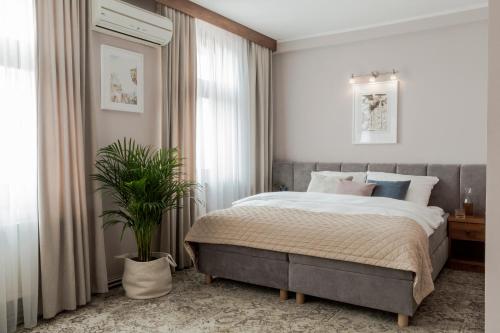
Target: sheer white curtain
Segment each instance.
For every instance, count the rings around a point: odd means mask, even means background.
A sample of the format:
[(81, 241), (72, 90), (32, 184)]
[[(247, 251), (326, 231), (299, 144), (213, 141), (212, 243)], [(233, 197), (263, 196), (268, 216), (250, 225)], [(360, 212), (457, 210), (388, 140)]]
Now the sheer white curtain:
[(196, 132), (196, 158), (197, 180), (204, 188), (202, 200), (206, 203), (206, 212), (230, 206), (233, 201), (249, 195), (251, 190), (250, 131), (250, 114), (248, 64), (248, 42), (242, 38), (198, 19), (196, 25), (197, 53), (197, 93)]
[(38, 251), (37, 216), (37, 128), (34, 56), (35, 35), (34, 8), (33, 0), (0, 0), (0, 65), (0, 154), (1, 158), (0, 169), (0, 332), (12, 332), (16, 330), (19, 307), (22, 313), (26, 328), (36, 325), (38, 297)]

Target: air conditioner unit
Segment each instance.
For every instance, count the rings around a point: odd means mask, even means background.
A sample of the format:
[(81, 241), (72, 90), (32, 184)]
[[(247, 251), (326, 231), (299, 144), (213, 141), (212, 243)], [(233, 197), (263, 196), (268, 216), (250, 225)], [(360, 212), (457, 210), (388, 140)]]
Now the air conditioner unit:
[(168, 44), (172, 36), (172, 22), (167, 18), (119, 0), (93, 0), (92, 7), (92, 20), (93, 30), (148, 44), (162, 46)]

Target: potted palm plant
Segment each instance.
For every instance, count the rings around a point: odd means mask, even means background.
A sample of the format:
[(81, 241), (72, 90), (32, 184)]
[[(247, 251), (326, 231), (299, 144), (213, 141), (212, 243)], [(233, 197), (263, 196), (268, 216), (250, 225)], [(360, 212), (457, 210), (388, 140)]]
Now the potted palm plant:
[(195, 184), (182, 178), (182, 163), (176, 149), (154, 149), (150, 147), (137, 144), (131, 139), (123, 139), (103, 148), (98, 151), (96, 163), (96, 174), (92, 175), (94, 179), (100, 183), (99, 190), (106, 192), (110, 195), (115, 205), (115, 209), (103, 211), (104, 226), (119, 224), (123, 225), (121, 237), (125, 230), (129, 229), (134, 233), (137, 245), (138, 254), (128, 254), (121, 256), (125, 261), (124, 272), (122, 283), (127, 295), (132, 298), (141, 299), (158, 297), (167, 294), (171, 289), (171, 276), (170, 265), (175, 266), (175, 262), (169, 254), (156, 252), (152, 252), (151, 245), (153, 236), (162, 221), (162, 217), (165, 212), (178, 208), (182, 199), (190, 196)]

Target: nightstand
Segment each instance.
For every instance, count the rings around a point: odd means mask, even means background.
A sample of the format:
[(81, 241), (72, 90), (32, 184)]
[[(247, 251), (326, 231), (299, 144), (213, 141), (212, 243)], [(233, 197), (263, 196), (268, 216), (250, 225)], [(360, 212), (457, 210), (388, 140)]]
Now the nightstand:
[(485, 244), (485, 218), (478, 216), (470, 216), (463, 218), (457, 218), (451, 215), (448, 219), (449, 253), (449, 257), (448, 266), (453, 269), (472, 271), (479, 272), (484, 272)]

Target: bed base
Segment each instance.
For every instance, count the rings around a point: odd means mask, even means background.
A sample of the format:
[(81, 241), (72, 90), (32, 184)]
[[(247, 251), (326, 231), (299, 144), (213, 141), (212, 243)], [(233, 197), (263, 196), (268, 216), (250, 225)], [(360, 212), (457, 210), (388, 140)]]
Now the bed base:
[[(410, 272), (345, 262), (241, 247), (220, 245), (198, 244), (198, 270), (206, 275), (206, 284), (212, 283), (214, 277), (218, 277), (273, 288), (278, 289), (280, 302), (288, 299), (288, 291), (296, 292), (296, 303), (301, 304), (305, 303), (305, 295), (313, 296), (390, 312), (398, 314), (398, 326), (403, 327), (408, 325), (409, 317), (413, 316), (418, 307), (413, 298), (413, 273)], [(435, 279), (444, 266), (448, 256), (448, 238), (445, 238), (430, 256), (433, 266), (433, 279)]]
[[(283, 289), (279, 289), (279, 297), (280, 301), (284, 301), (288, 299), (289, 298), (288, 291), (289, 290)], [(212, 283), (214, 278), (213, 276), (209, 274), (205, 274), (205, 278), (206, 284), (210, 284)]]

